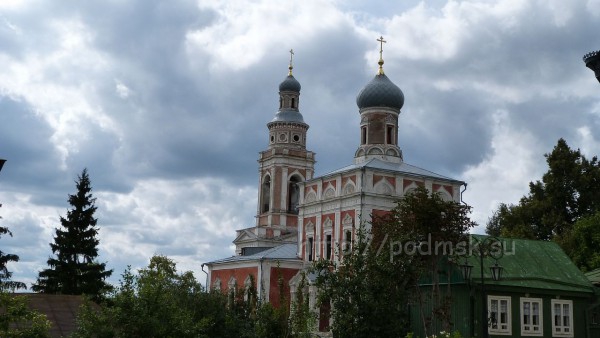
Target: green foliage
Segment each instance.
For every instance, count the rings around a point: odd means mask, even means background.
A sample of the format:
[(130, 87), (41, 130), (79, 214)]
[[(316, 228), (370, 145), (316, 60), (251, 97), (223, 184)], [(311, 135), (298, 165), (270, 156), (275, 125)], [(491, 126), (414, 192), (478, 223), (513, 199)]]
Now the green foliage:
[(572, 230), (563, 242), (563, 245), (570, 254), (573, 261), (581, 270), (585, 272), (600, 268), (600, 211), (595, 214), (578, 220), (574, 225)]
[(147, 268), (141, 269), (136, 276), (129, 269), (125, 271), (119, 285), (99, 310), (89, 304), (83, 308), (78, 319), (78, 328), (74, 337), (231, 337), (226, 330), (228, 320), (226, 310), (226, 298), (219, 293), (205, 293), (191, 272), (177, 273), (175, 262), (163, 256), (153, 256)]
[[(296, 323), (299, 321), (296, 315), (290, 316), (289, 300), (285, 297), (284, 288), (284, 280), (280, 270), (279, 269), (279, 263), (277, 263), (278, 275), (279, 301), (280, 306), (277, 309), (270, 304), (261, 300), (258, 304), (256, 310), (256, 318), (251, 318), (254, 322), (254, 337), (269, 338), (294, 337), (291, 334), (292, 328), (290, 323)], [(252, 288), (254, 291), (254, 285), (252, 284)]]
[(376, 251), (369, 248), (364, 227), (359, 227), (358, 238), (339, 264), (325, 260), (321, 260), (315, 263), (316, 285), (319, 289), (318, 304), (323, 305), (331, 303), (331, 314), (333, 321), (331, 329), (335, 337), (399, 337), (405, 334), (408, 328), (408, 313), (407, 309), (408, 291), (407, 284), (411, 283), (413, 276), (407, 272), (409, 267), (402, 262), (398, 261), (390, 262), (386, 256), (377, 256)]
[(293, 336), (298, 338), (305, 337), (309, 337), (315, 328), (316, 318), (316, 314), (311, 310), (308, 289), (308, 281), (305, 272), (301, 272), (301, 279), (297, 286), (297, 289), (295, 293), (295, 297), (291, 305), (291, 331), (293, 332)]
[[(449, 249), (436, 251), (435, 242), (443, 242), (455, 248), (458, 243), (466, 240), (469, 229), (475, 225), (469, 218), (470, 207), (453, 202), (445, 202), (438, 194), (431, 194), (424, 188), (418, 188), (411, 194), (404, 197), (390, 213), (380, 217), (373, 217), (370, 234), (363, 225), (358, 229), (357, 239), (349, 252), (344, 255), (343, 260), (339, 263), (324, 260), (315, 262), (316, 284), (319, 289), (319, 304), (332, 303), (333, 328), (334, 336), (345, 337), (405, 337), (409, 327), (409, 303), (420, 303), (420, 309), (425, 302), (433, 305), (433, 313), (421, 314), (426, 333), (432, 323), (443, 322), (445, 327), (451, 327), (451, 316), (449, 308), (449, 291), (440, 292), (438, 274), (441, 268), (437, 265), (453, 252)], [(432, 245), (430, 253), (417, 250), (412, 254), (401, 253), (402, 244), (411, 243), (422, 248), (421, 243), (429, 241)], [(421, 296), (419, 283), (425, 279), (432, 285), (432, 290)], [(420, 295), (415, 299), (414, 294)]]
[[(10, 262), (18, 262), (20, 256), (13, 254), (9, 254), (4, 252), (0, 249), (0, 292), (4, 291), (20, 289), (26, 289), (26, 285), (24, 283), (10, 280), (12, 276), (12, 272), (8, 271), (7, 264)], [(8, 229), (7, 227), (0, 227), (0, 237), (7, 234), (12, 237), (12, 233)], [(2, 206), (0, 203), (0, 207)]]
[(153, 256), (147, 268), (138, 271), (137, 275), (132, 273), (130, 269), (126, 270), (119, 285), (100, 307), (87, 302), (79, 314), (77, 331), (72, 337), (96, 337), (100, 338), (119, 337), (211, 337), (254, 338), (279, 338), (288, 336), (288, 311), (286, 307), (276, 309), (267, 303), (263, 303), (257, 298), (255, 281), (252, 277), (248, 288), (240, 288), (226, 295), (216, 291), (207, 293), (196, 280), (191, 272), (178, 273), (174, 262), (165, 256)]
[(0, 294), (0, 336), (10, 338), (26, 338), (49, 337), (49, 331), (51, 324), (44, 315), (30, 309), (27, 304), (27, 298), (24, 296), (12, 295), (2, 291)]
[[(459, 331), (455, 331), (451, 333), (449, 332), (441, 331), (438, 335), (434, 334), (430, 336), (426, 337), (427, 338), (463, 338)], [(416, 338), (412, 332), (410, 332), (404, 337), (407, 338)]]
[(99, 240), (97, 239), (98, 229), (96, 225), (98, 220), (93, 216), (96, 210), (95, 201), (91, 193), (91, 183), (86, 169), (84, 169), (76, 182), (77, 193), (69, 196), (68, 202), (73, 208), (67, 212), (67, 218), (60, 217), (62, 229), (56, 229), (55, 242), (50, 244), (52, 251), (56, 256), (47, 260), (49, 268), (39, 272), (37, 282), (31, 287), (35, 292), (68, 294), (75, 295), (85, 294), (97, 299), (110, 287), (104, 280), (112, 274), (112, 270), (106, 270), (106, 264), (97, 262)]
[[(575, 247), (569, 244), (571, 232), (578, 221), (584, 218), (591, 216), (600, 211), (600, 164), (595, 156), (590, 161), (577, 150), (571, 150), (564, 139), (559, 139), (551, 153), (545, 155), (548, 166), (548, 170), (543, 176), (541, 181), (530, 182), (528, 195), (522, 197), (517, 205), (501, 204), (490, 218), (487, 225), (487, 231), (489, 235), (542, 240), (555, 240), (571, 258), (575, 258), (576, 253), (572, 251)], [(583, 269), (588, 268), (584, 265), (578, 265)]]
[[(421, 310), (421, 320), (425, 332), (435, 332), (439, 326), (448, 332), (452, 327), (451, 302), (451, 293), (450, 284), (446, 284), (445, 290), (441, 289), (440, 276), (447, 277), (451, 272), (450, 267), (447, 263), (451, 256), (459, 254), (467, 248), (469, 230), (476, 225), (468, 218), (472, 207), (452, 201), (445, 201), (436, 193), (431, 194), (425, 187), (419, 187), (399, 201), (397, 207), (389, 214), (373, 221), (373, 231), (377, 242), (382, 242), (385, 252), (398, 254), (388, 257), (393, 261), (392, 266), (394, 270), (403, 269), (406, 275), (411, 276), (408, 280), (414, 288), (417, 302)], [(424, 292), (416, 285), (424, 281), (431, 285), (431, 289)], [(430, 313), (425, 313), (422, 309), (426, 303), (433, 309)], [(418, 246), (413, 250), (408, 250), (407, 243), (412, 243)], [(399, 254), (401, 248), (404, 243), (404, 251)]]

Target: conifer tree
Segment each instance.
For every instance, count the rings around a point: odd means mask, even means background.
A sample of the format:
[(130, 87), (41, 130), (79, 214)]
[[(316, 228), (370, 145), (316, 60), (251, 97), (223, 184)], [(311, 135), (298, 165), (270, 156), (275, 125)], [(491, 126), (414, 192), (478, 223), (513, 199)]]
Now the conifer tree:
[(60, 218), (62, 228), (56, 229), (55, 242), (50, 244), (54, 257), (50, 257), (47, 262), (49, 268), (39, 272), (37, 281), (31, 288), (37, 292), (77, 295), (85, 294), (97, 299), (110, 286), (104, 281), (112, 274), (112, 270), (106, 270), (106, 264), (97, 262), (99, 240), (97, 238), (98, 233), (97, 220), (94, 216), (96, 210), (95, 201), (91, 193), (92, 189), (87, 169), (84, 169), (76, 182), (77, 193), (69, 196), (68, 201), (73, 208), (67, 212), (67, 216)]

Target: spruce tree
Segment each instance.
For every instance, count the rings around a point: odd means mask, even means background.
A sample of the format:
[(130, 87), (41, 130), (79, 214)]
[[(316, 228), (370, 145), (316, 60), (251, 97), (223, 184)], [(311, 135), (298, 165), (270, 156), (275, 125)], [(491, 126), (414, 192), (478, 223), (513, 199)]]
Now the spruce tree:
[(49, 268), (39, 272), (37, 282), (31, 287), (35, 292), (75, 295), (85, 294), (98, 299), (109, 286), (104, 280), (112, 274), (112, 270), (106, 270), (106, 264), (97, 262), (99, 240), (97, 238), (98, 233), (97, 220), (94, 215), (97, 208), (92, 193), (91, 183), (86, 169), (84, 169), (76, 182), (77, 193), (69, 196), (68, 201), (73, 208), (67, 212), (67, 216), (60, 218), (62, 228), (56, 229), (55, 242), (50, 244), (54, 257), (50, 257), (47, 262)]

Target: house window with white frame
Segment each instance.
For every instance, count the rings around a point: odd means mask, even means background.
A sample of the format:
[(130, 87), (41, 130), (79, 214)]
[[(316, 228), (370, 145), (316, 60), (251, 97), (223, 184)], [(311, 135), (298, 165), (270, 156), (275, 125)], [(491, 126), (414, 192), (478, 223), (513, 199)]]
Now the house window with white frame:
[(573, 337), (573, 305), (571, 300), (565, 300), (551, 299), (552, 317), (553, 320), (552, 325), (552, 337)]
[(489, 316), (488, 331), (490, 334), (505, 335), (511, 335), (511, 298), (504, 296), (488, 296), (488, 310)]
[(521, 335), (526, 336), (543, 336), (543, 313), (542, 298), (521, 298), (520, 301)]

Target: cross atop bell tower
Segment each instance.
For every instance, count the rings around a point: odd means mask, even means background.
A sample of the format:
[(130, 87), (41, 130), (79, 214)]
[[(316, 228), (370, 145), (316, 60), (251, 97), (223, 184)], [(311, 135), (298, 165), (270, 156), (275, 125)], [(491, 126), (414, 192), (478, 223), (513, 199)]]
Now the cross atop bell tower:
[(378, 75), (384, 75), (383, 66), (384, 62), (382, 54), (383, 54), (383, 44), (387, 42), (384, 39), (382, 35), (377, 41), (380, 42), (380, 58), (378, 62), (379, 66)]

